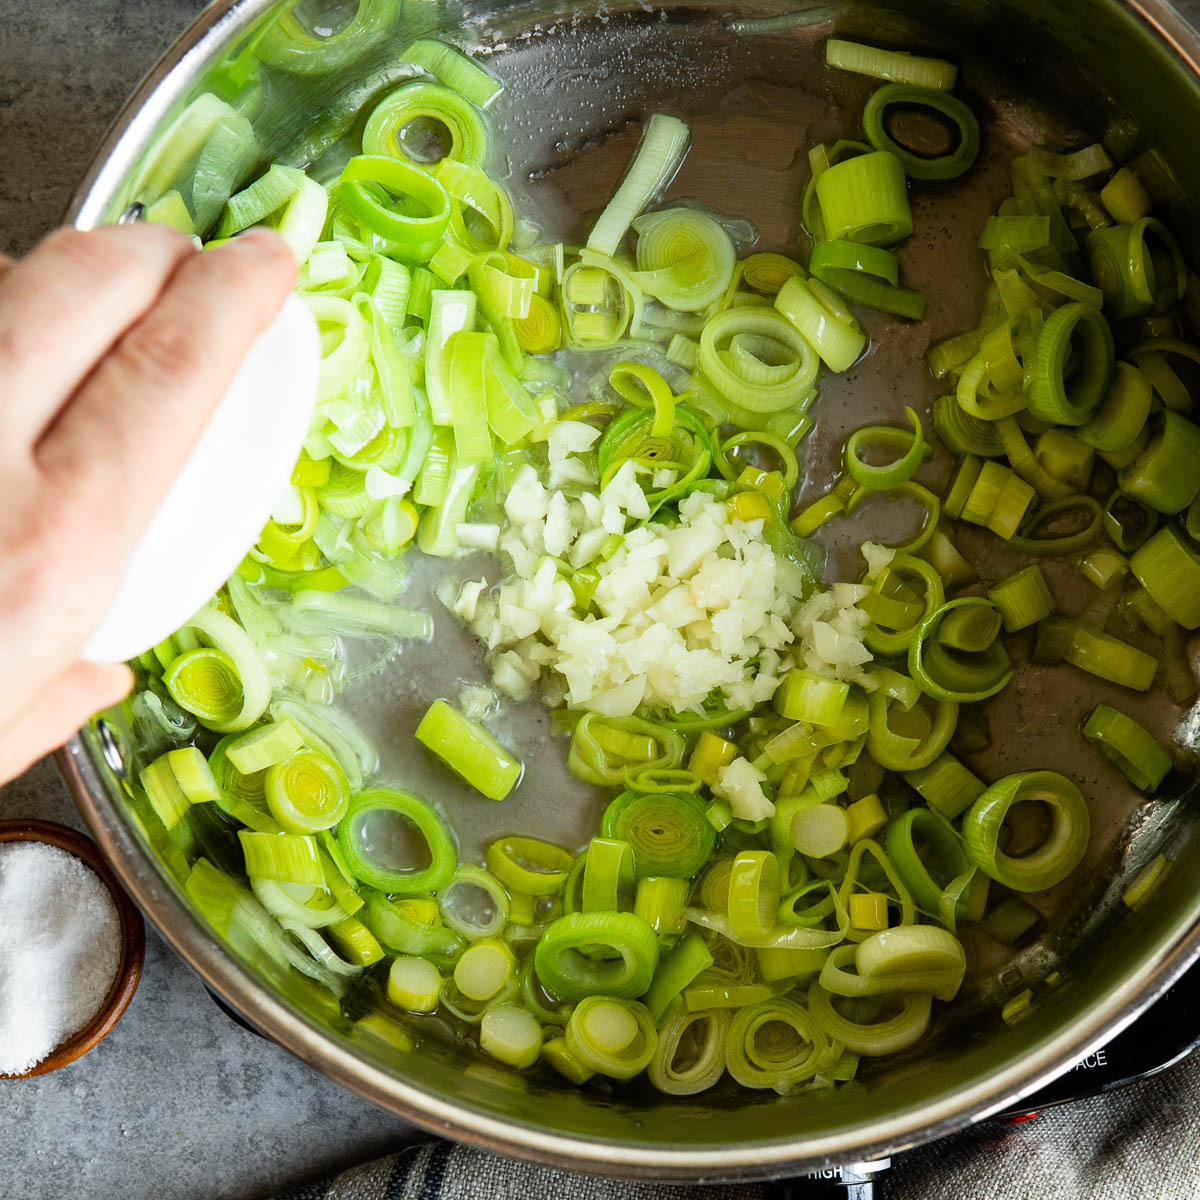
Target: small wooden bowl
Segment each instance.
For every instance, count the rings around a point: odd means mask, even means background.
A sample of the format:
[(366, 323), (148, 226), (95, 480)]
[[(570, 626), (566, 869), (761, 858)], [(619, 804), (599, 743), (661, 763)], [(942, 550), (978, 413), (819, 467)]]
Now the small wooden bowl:
[(79, 859), (96, 873), (110, 892), (120, 920), (122, 948), (117, 974), (106, 1000), (90, 1022), (27, 1072), (19, 1075), (0, 1074), (0, 1079), (25, 1078), (44, 1074), (58, 1069), (76, 1060), (101, 1041), (113, 1028), (128, 1006), (139, 982), (145, 956), (145, 931), (142, 915), (124, 891), (96, 846), (90, 839), (70, 828), (51, 822), (15, 819), (0, 822), (0, 843), (11, 841), (39, 842), (59, 847)]

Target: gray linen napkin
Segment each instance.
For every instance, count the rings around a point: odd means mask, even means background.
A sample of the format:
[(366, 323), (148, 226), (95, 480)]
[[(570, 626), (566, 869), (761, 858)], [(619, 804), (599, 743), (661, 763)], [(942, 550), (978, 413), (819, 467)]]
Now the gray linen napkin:
[[(1166, 1073), (1102, 1096), (1047, 1110), (1032, 1121), (1013, 1126), (989, 1122), (901, 1156), (876, 1188), (881, 1200), (1200, 1200), (1200, 1053)], [(691, 1200), (768, 1200), (779, 1191), (767, 1185), (748, 1184), (709, 1188), (604, 1180), (516, 1162), (446, 1142), (427, 1142), (328, 1179), (286, 1190), (274, 1200)]]

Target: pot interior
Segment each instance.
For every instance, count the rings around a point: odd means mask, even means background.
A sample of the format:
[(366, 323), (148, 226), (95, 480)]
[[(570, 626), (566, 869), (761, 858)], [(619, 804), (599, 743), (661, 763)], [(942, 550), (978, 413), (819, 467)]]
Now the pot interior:
[[(837, 34), (949, 57), (961, 65), (960, 93), (980, 117), (985, 136), (978, 164), (963, 180), (914, 195), (916, 234), (899, 252), (908, 283), (931, 294), (926, 319), (911, 326), (866, 313), (875, 348), (855, 370), (823, 379), (801, 503), (830, 484), (845, 434), (868, 420), (902, 421), (906, 403), (923, 410), (939, 392), (922, 357), (929, 344), (975, 324), (985, 281), (977, 231), (1009, 189), (1008, 162), (1033, 143), (1069, 150), (1109, 135), (1160, 148), (1185, 196), (1200, 196), (1200, 165), (1187, 136), (1200, 119), (1197, 79), (1140, 18), (1120, 4), (920, 2), (830, 4), (797, 11), (777, 4), (509, 5), (483, 11), (405, 1), (356, 59), (321, 73), (273, 71), (238, 79), (257, 34), (294, 6), (247, 4), (210, 15), (201, 41), (141, 104), (79, 200), (81, 224), (117, 219), (133, 202), (152, 202), (153, 168), (172, 118), (202, 90), (264, 91), (246, 106), (267, 159), (334, 173), (376, 96), (400, 79), (395, 46), (432, 31), (480, 55), (507, 87), (492, 109), (515, 207), (556, 239), (574, 242), (614, 189), (648, 112), (661, 108), (690, 120), (694, 145), (667, 197), (691, 196), (757, 227), (756, 249), (808, 256), (797, 205), (811, 143), (855, 136), (859, 111), (874, 82), (823, 68), (824, 37)], [(966, 995), (939, 1016), (934, 1032), (910, 1052), (864, 1065), (854, 1086), (782, 1097), (724, 1086), (694, 1098), (669, 1098), (636, 1086), (578, 1090), (537, 1071), (521, 1074), (483, 1060), (449, 1033), (424, 1035), (416, 1053), (391, 1054), (349, 1037), (349, 1023), (321, 1008), (303, 1013), (202, 928), (153, 844), (130, 818), (123, 790), (142, 762), (122, 712), (113, 711), (72, 745), (68, 766), (89, 819), (151, 917), (220, 991), (270, 1033), (338, 1079), (406, 1115), (487, 1144), (606, 1170), (665, 1175), (755, 1175), (901, 1145), (995, 1107), (1094, 1044), (1187, 960), (1200, 897), (1193, 884), (1200, 858), (1187, 783), (1147, 801), (1087, 749), (1076, 732), (1083, 716), (1101, 699), (1124, 709), (1191, 756), (1200, 744), (1200, 710), (1179, 713), (1160, 694), (1140, 697), (1077, 672), (1020, 667), (1016, 684), (988, 707), (993, 742), (973, 762), (986, 775), (1049, 766), (1075, 776), (1092, 803), (1093, 837), (1085, 864), (1045, 899), (1046, 929), (1035, 947), (1001, 955), (986, 937), (966, 935), (976, 959)], [(418, 594), (437, 620), (436, 646), (414, 648), (342, 697), (381, 743), (381, 776), (441, 802), (453, 825), (479, 839), (529, 829), (568, 844), (583, 842), (600, 809), (563, 770), (564, 753), (536, 702), (513, 709), (510, 739), (529, 765), (525, 784), (507, 804), (484, 806), (417, 756), (411, 733), (430, 697), (487, 677), (480, 650), (431, 597)], [(1153, 903), (1134, 913), (1119, 901), (1130, 876), (1160, 852), (1175, 861)], [(823, 534), (832, 571), (852, 572), (857, 543), (879, 525), (836, 521)], [(288, 18), (335, 32), (356, 16), (358, 4), (304, 0)], [(995, 579), (1023, 563), (984, 534), (960, 539), (968, 555)], [(1057, 563), (1052, 582), (1070, 612), (1083, 607), (1088, 587)], [(1031, 985), (1037, 1003), (1012, 1027), (1000, 1020), (1002, 1002)]]

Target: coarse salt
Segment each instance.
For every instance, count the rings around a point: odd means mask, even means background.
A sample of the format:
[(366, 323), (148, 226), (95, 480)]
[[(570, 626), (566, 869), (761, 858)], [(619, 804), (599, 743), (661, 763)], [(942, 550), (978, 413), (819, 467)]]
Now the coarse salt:
[(121, 956), (120, 920), (109, 890), (95, 872), (67, 851), (44, 843), (15, 841), (0, 843), (0, 1074), (21, 1074), (32, 1068), (85, 1026), (101, 1008), (116, 978)]

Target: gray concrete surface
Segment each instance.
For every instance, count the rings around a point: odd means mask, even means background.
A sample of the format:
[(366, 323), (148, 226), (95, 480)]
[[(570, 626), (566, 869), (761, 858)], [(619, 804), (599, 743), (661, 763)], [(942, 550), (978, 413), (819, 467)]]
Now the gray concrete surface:
[(0, 250), (10, 254), (23, 252), (59, 220), (102, 135), (140, 79), (204, 5), (204, 0), (69, 0), (33, 5), (0, 0)]
[[(95, 1200), (190, 1200), (264, 1196), (281, 1186), (394, 1149), (409, 1131), (399, 1122), (323, 1079), (280, 1049), (239, 1028), (216, 1008), (189, 967), (150, 929), (144, 977), (127, 1014), (106, 1041), (72, 1066), (39, 1079), (0, 1082), (0, 1200), (42, 1200), (73, 1195)], [(201, 0), (0, 0), (0, 251), (20, 255), (57, 223), (102, 134), (138, 81), (202, 6)], [(37, 817), (82, 826), (54, 765), (46, 760), (0, 791), (0, 818)]]

